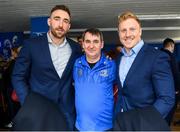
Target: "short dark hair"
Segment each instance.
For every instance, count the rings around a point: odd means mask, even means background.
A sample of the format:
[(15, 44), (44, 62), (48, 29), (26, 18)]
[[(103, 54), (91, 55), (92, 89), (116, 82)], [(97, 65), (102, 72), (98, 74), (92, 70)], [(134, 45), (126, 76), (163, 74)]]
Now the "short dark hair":
[(85, 35), (87, 32), (93, 34), (91, 35), (95, 35), (100, 36), (100, 40), (103, 41), (103, 35), (101, 31), (99, 29), (95, 28), (88, 28), (90, 29), (86, 29), (83, 33), (82, 36), (83, 42), (85, 38)]
[(166, 38), (163, 42), (163, 47), (167, 47), (171, 44), (175, 44), (174, 40), (170, 38)]
[(51, 9), (50, 16), (54, 11), (58, 10), (62, 10), (66, 12), (67, 12), (71, 19), (71, 14), (69, 8), (67, 6), (63, 5), (56, 5)]

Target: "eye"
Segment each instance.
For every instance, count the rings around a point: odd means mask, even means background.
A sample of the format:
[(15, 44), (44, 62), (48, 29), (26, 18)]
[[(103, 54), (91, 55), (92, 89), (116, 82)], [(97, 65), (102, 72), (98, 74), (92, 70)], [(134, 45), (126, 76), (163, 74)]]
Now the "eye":
[(64, 23), (69, 24), (70, 22), (71, 21), (67, 19), (63, 19), (63, 21)]
[(99, 42), (99, 40), (94, 40), (93, 43), (98, 44)]
[(134, 28), (130, 28), (130, 31), (134, 32), (136, 29)]
[(54, 17), (54, 20), (59, 21), (60, 19), (60, 17)]
[(84, 40), (86, 41), (84, 42), (88, 44), (92, 42), (89, 40)]
[(120, 30), (121, 33), (126, 33), (127, 30), (125, 29)]

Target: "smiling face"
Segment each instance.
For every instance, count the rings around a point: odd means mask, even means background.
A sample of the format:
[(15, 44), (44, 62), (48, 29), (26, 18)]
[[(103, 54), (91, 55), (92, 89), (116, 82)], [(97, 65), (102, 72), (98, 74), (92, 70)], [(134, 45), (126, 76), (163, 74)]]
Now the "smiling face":
[(70, 28), (70, 17), (68, 13), (66, 11), (62, 10), (55, 10), (48, 19), (48, 23), (50, 30), (51, 35), (56, 39), (64, 39), (65, 35), (66, 35)]
[(101, 40), (100, 35), (96, 34), (93, 34), (89, 32), (86, 32), (84, 36), (84, 39), (82, 43), (83, 43), (83, 47), (86, 54), (86, 58), (89, 63), (94, 63), (98, 61), (100, 59), (101, 55), (101, 49), (103, 48), (104, 44), (105, 43)]
[(118, 26), (119, 36), (120, 40), (127, 52), (129, 52), (134, 46), (138, 44), (138, 43), (141, 39), (142, 32), (141, 23), (137, 16), (133, 13), (131, 11), (127, 11), (123, 13), (119, 16), (118, 17)]
[(119, 37), (121, 42), (124, 46), (124, 48), (128, 51), (134, 47), (141, 39), (142, 30), (139, 24), (136, 20), (132, 18), (129, 18), (123, 21), (119, 24)]

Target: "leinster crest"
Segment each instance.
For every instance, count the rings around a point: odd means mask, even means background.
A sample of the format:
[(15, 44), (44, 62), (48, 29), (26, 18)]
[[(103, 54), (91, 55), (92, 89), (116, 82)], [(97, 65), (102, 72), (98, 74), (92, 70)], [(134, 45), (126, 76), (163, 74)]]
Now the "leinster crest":
[(100, 71), (100, 76), (105, 77), (109, 76), (108, 75), (108, 70), (106, 69)]
[(79, 68), (78, 71), (78, 76), (81, 77), (83, 73), (82, 69)]

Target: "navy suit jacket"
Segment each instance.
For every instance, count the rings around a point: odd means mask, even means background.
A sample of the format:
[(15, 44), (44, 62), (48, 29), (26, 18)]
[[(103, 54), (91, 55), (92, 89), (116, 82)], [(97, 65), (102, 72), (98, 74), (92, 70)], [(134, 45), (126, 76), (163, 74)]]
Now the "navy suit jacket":
[(115, 119), (113, 129), (115, 131), (170, 131), (170, 129), (167, 123), (162, 117), (158, 111), (152, 106), (148, 106), (143, 108), (138, 108), (130, 110), (125, 112), (119, 112)]
[(70, 128), (71, 131), (74, 126), (75, 115), (74, 100), (74, 88), (72, 84), (72, 71), (75, 60), (81, 55), (81, 47), (77, 43), (72, 40), (67, 38), (68, 43), (69, 43), (72, 50), (72, 53), (69, 60), (67, 65), (63, 73), (61, 78), (59, 78), (52, 61), (48, 44), (47, 35), (43, 36), (29, 39), (24, 42), (24, 44), (16, 61), (12, 76), (12, 80), (13, 86), (15, 89), (20, 100), (20, 101), (22, 105), (29, 91), (30, 90), (31, 90), (40, 94), (57, 103), (60, 109), (65, 116), (68, 124)]
[(15, 131), (67, 131), (67, 125), (65, 119), (63, 115), (56, 104), (50, 100), (43, 96), (37, 93), (31, 91), (27, 96), (24, 102), (24, 103), (13, 120), (13, 125), (12, 130)]
[(122, 107), (124, 111), (127, 111), (136, 108), (141, 108), (152, 105), (157, 109), (163, 117), (165, 117), (174, 105), (175, 93), (174, 88), (173, 79), (169, 63), (168, 62), (169, 58), (167, 54), (163, 52), (145, 44), (144, 45), (139, 52), (136, 57), (131, 67), (130, 68), (125, 80), (123, 87), (122, 86), (120, 81), (119, 72), (119, 66), (122, 54), (120, 54), (117, 60), (117, 66), (118, 70), (117, 75), (118, 91), (118, 100), (116, 105), (115, 112), (116, 114), (121, 111)]

